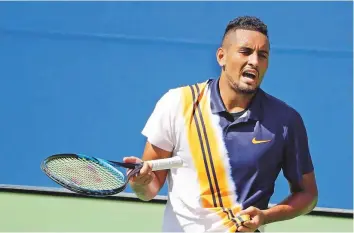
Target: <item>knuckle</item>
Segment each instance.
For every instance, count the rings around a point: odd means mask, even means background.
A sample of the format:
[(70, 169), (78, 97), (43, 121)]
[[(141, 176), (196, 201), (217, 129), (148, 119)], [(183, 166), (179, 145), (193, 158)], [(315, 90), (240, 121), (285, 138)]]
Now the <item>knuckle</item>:
[(148, 163), (144, 163), (143, 167), (148, 171), (151, 171), (152, 170), (152, 166)]
[(245, 228), (241, 226), (237, 228), (237, 231), (240, 232), (244, 232), (245, 230)]
[(148, 172), (146, 168), (146, 167), (143, 166), (140, 171), (139, 173), (142, 175), (148, 174), (146, 173)]

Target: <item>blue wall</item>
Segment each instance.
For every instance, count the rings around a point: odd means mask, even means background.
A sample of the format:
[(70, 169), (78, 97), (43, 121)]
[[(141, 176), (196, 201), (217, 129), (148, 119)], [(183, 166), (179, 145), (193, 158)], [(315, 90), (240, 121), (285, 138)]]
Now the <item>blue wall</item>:
[[(352, 2), (117, 2), (0, 2), (0, 126), (0, 183), (7, 184), (43, 186), (56, 186), (39, 169), (40, 160), (51, 154), (62, 152), (79, 152), (119, 161), (125, 155), (141, 155), (145, 139), (139, 134), (159, 97), (170, 88), (205, 80), (210, 77), (217, 77), (219, 70), (215, 58), (215, 52), (228, 21), (239, 15), (257, 15), (267, 23), (270, 31), (271, 47), (270, 66), (263, 85), (264, 89), (295, 107), (303, 116), (307, 128), (320, 191), (319, 207), (352, 209), (353, 183), (353, 123), (352, 80), (353, 74), (352, 43), (353, 27)], [(278, 181), (272, 203), (279, 201), (288, 193), (287, 184), (282, 176)], [(160, 194), (166, 194), (165, 188)]]

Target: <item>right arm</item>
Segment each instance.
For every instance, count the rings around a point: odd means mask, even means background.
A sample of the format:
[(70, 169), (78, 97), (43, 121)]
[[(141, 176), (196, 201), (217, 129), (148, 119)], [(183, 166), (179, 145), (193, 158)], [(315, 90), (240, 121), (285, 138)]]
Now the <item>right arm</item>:
[[(131, 178), (129, 182), (133, 190), (138, 198), (144, 201), (148, 201), (154, 198), (158, 193), (164, 184), (167, 176), (167, 170), (152, 171), (148, 163), (144, 163), (144, 165), (140, 172), (137, 176)], [(145, 146), (144, 152), (141, 160), (135, 157), (128, 157), (124, 158), (124, 162), (132, 163), (151, 160), (168, 158), (171, 157), (172, 152), (169, 152), (159, 148), (147, 142)]]
[[(129, 157), (124, 159), (125, 162), (137, 162), (160, 159), (170, 158), (176, 144), (175, 140), (176, 136), (174, 128), (177, 105), (175, 103), (179, 96), (175, 96), (179, 92), (169, 91), (163, 95), (161, 99), (157, 103), (153, 112), (149, 118), (142, 132), (143, 135), (146, 136), (147, 140), (143, 154), (142, 159), (134, 157)], [(169, 170), (153, 171), (148, 163), (144, 163), (144, 165), (137, 176), (131, 178), (129, 183), (139, 199), (146, 201), (153, 199), (158, 193), (164, 184)]]

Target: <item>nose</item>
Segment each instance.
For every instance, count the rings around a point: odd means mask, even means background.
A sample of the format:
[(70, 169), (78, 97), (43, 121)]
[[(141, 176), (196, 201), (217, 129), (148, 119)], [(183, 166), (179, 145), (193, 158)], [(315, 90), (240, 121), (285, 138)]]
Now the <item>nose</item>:
[(248, 62), (249, 64), (255, 67), (258, 67), (259, 62), (259, 58), (257, 53), (255, 52), (253, 52), (253, 53), (249, 55)]

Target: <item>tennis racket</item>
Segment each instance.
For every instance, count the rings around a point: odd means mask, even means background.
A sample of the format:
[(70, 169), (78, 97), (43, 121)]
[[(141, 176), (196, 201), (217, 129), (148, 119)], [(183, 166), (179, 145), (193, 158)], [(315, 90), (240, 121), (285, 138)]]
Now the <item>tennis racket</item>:
[[(176, 157), (147, 161), (140, 163), (127, 163), (112, 161), (80, 154), (57, 154), (49, 157), (44, 160), (41, 165), (42, 171), (51, 179), (63, 187), (76, 193), (77, 193), (89, 196), (107, 196), (116, 194), (125, 190), (130, 178), (137, 174), (143, 166), (144, 163), (150, 163), (153, 171), (164, 170), (175, 168), (183, 167), (184, 163), (180, 157)], [(126, 169), (132, 169), (127, 176), (126, 174)]]

